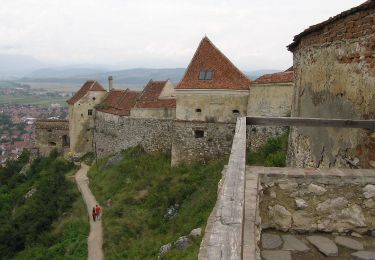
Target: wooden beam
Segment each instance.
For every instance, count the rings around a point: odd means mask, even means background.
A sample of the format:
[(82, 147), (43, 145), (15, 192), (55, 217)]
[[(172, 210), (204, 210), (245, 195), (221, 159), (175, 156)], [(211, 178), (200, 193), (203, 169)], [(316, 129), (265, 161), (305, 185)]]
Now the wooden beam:
[(246, 125), (261, 125), (284, 126), (288, 126), (311, 127), (326, 127), (349, 128), (356, 128), (371, 129), (375, 129), (375, 120), (362, 120), (340, 119), (327, 119), (319, 118), (285, 117), (261, 117), (256, 116), (252, 117), (246, 117)]

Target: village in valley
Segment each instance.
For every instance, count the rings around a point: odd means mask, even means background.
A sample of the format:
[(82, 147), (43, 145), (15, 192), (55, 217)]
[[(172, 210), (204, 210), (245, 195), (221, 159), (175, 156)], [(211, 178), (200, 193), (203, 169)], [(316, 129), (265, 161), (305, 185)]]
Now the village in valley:
[[(48, 104), (0, 104), (0, 162), (3, 172), (18, 171), (13, 176), (7, 173), (0, 177), (0, 189), (5, 195), (0, 200), (5, 205), (0, 214), (12, 214), (0, 230), (0, 257), (23, 259), (45, 255), (52, 259), (60, 257), (95, 260), (112, 259), (285, 260), (323, 260), (328, 259), (375, 260), (375, 0), (369, 0), (305, 29), (295, 36), (285, 50), (293, 55), (292, 66), (251, 79), (215, 43), (215, 37), (202, 36), (178, 83), (168, 79), (152, 78), (141, 88), (125, 88), (116, 82), (116, 76), (108, 72), (106, 84), (95, 78), (88, 78), (75, 92), (21, 89), (0, 89), (2, 94), (53, 98), (57, 103)], [(43, 209), (30, 214), (35, 225), (23, 220), (27, 208), (36, 206)], [(61, 104), (60, 98), (66, 99), (66, 104)], [(50, 195), (46, 199), (39, 191)], [(48, 218), (41, 215), (48, 211)], [(47, 227), (42, 233), (39, 227)], [(28, 237), (30, 231), (36, 233)]]

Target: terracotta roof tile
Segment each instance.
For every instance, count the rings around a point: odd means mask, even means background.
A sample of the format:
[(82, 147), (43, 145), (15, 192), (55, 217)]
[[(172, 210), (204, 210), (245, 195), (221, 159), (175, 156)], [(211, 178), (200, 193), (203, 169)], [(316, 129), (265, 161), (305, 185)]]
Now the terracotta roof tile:
[[(206, 36), (201, 41), (186, 71), (184, 76), (176, 88), (177, 89), (223, 89), (244, 90), (248, 90), (251, 83), (251, 80), (244, 75), (239, 69), (235, 67), (229, 59), (218, 49), (214, 45)], [(213, 70), (213, 76), (212, 80), (199, 80), (199, 74), (201, 70)]]
[(322, 29), (327, 25), (336, 21), (344, 18), (350, 15), (359, 11), (366, 10), (370, 9), (375, 7), (375, 0), (368, 0), (360, 5), (343, 12), (333, 17), (332, 17), (325, 21), (315, 25), (313, 25), (308, 28), (301, 33), (295, 36), (294, 37), (293, 42), (289, 45), (287, 47), (289, 51), (293, 51), (299, 44), (302, 39), (303, 38), (308, 35), (314, 32), (318, 31)]
[(160, 99), (159, 97), (161, 94), (167, 82), (168, 81), (153, 81), (151, 80), (146, 86), (142, 92), (135, 106), (137, 108), (175, 108), (176, 106), (176, 101), (174, 98), (168, 99)]
[(112, 89), (108, 94), (101, 104), (97, 107), (97, 111), (108, 113), (121, 116), (129, 116), (130, 114), (130, 110), (134, 107), (135, 103), (141, 92), (136, 91), (132, 91), (128, 89), (124, 90), (118, 90)]
[(106, 91), (101, 85), (99, 82), (91, 80), (87, 80), (83, 85), (68, 101), (67, 99), (67, 103), (71, 105), (76, 103), (78, 101), (89, 91)]
[(256, 84), (260, 84), (279, 83), (286, 83), (293, 82), (294, 80), (294, 73), (295, 72), (287, 70), (288, 71), (276, 73), (270, 74), (266, 74), (260, 77), (253, 82)]

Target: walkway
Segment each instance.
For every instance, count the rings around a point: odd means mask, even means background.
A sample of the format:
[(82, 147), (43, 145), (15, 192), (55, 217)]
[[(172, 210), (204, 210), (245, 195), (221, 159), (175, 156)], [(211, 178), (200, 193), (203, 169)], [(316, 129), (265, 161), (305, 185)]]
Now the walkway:
[(89, 168), (90, 167), (83, 163), (82, 162), (80, 170), (78, 170), (75, 176), (76, 181), (79, 189), (82, 195), (86, 205), (90, 221), (90, 233), (88, 239), (88, 260), (103, 260), (104, 258), (102, 247), (103, 241), (102, 229), (102, 225), (101, 221), (94, 222), (91, 215), (92, 207), (98, 204), (96, 200), (88, 186), (89, 182), (87, 175)]

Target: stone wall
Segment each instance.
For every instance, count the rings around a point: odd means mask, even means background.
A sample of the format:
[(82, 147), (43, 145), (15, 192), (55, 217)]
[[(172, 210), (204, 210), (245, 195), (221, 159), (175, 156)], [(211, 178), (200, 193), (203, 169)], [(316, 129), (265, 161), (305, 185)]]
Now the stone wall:
[(261, 176), (260, 181), (262, 188), (260, 195), (260, 212), (262, 227), (264, 229), (271, 228), (284, 231), (301, 232), (331, 232), (348, 233), (355, 232), (361, 234), (365, 234), (375, 229), (375, 171), (366, 170), (355, 170), (335, 169), (328, 171), (311, 170), (280, 168), (264, 168), (265, 172)]
[[(95, 113), (94, 109), (97, 104), (101, 103), (107, 93), (106, 91), (89, 91), (78, 101), (72, 105), (69, 105), (69, 134), (70, 138), (71, 150), (75, 153), (83, 154), (92, 151), (93, 135), (93, 118)], [(89, 115), (89, 110), (92, 110), (92, 115)]]
[(294, 82), (288, 83), (280, 83), (258, 84), (251, 84), (250, 91), (247, 109), (247, 116), (274, 116), (281, 117), (290, 116), (291, 112), (292, 100), (293, 94), (293, 90)]
[(97, 156), (100, 158), (122, 151), (121, 150), (140, 145), (148, 152), (153, 152), (158, 151), (165, 152), (170, 151), (172, 146), (173, 124), (173, 120), (161, 119), (156, 119), (134, 118), (123, 116), (118, 116), (106, 113), (98, 112), (97, 111), (95, 119), (94, 146), (96, 145)]
[[(369, 10), (362, 10), (328, 24), (323, 28), (302, 38), (297, 47), (293, 49), (294, 57), (295, 85), (293, 99), (292, 117), (305, 117), (363, 119), (375, 119), (375, 57), (374, 53), (375, 43), (375, 5)], [(289, 149), (290, 165), (300, 167), (346, 167), (351, 166), (346, 161), (359, 161), (358, 165), (365, 168), (369, 167), (371, 163), (375, 164), (370, 158), (370, 153), (374, 154), (374, 149), (369, 149), (371, 131), (347, 129), (343, 130), (330, 128), (292, 128)]]
[[(266, 116), (285, 117), (289, 117), (291, 113), (291, 109), (294, 83), (280, 83), (258, 84), (253, 84), (250, 89), (249, 99), (247, 109), (247, 116)], [(249, 150), (256, 151), (267, 142), (269, 138), (280, 136), (290, 128), (284, 127), (262, 126), (247, 126), (247, 146)]]
[(40, 119), (35, 122), (35, 133), (36, 145), (39, 150), (39, 153), (44, 156), (48, 155), (53, 149), (57, 149), (60, 152), (64, 152), (69, 149), (69, 124), (68, 120), (56, 120)]
[(229, 156), (236, 125), (235, 124), (198, 122), (188, 121), (175, 121), (174, 124), (173, 143), (172, 150), (172, 166), (182, 162), (190, 163), (194, 161), (202, 162), (213, 159), (223, 158)]
[(136, 118), (146, 118), (165, 119), (173, 119), (175, 118), (176, 110), (175, 108), (133, 108), (132, 107), (130, 116)]

